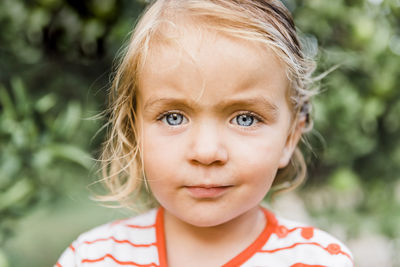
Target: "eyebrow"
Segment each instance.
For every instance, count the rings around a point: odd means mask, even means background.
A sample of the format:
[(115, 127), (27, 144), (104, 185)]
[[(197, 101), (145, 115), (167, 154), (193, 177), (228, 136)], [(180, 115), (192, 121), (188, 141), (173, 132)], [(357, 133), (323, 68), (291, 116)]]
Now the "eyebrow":
[(144, 106), (144, 110), (167, 106), (182, 107), (194, 107), (198, 106), (196, 103), (191, 101), (189, 103), (186, 99), (176, 98), (155, 98), (157, 99), (152, 99), (146, 102)]
[(223, 110), (227, 109), (242, 108), (255, 108), (260, 109), (264, 112), (268, 112), (266, 113), (271, 114), (277, 115), (279, 111), (279, 110), (278, 106), (273, 103), (266, 98), (262, 97), (251, 97), (253, 98), (237, 99), (229, 99), (222, 102), (218, 104), (218, 108)]
[[(268, 114), (276, 119), (279, 113), (279, 108), (273, 103), (264, 97), (250, 97), (252, 98), (236, 99), (234, 98), (225, 100), (217, 104), (214, 109), (220, 111), (225, 111), (235, 109), (257, 109)], [(146, 102), (144, 106), (144, 110), (167, 106), (172, 106), (178, 108), (185, 108), (194, 109), (199, 108), (200, 105), (195, 101), (189, 101), (183, 98), (170, 98), (166, 97), (164, 98), (160, 98), (152, 99)]]

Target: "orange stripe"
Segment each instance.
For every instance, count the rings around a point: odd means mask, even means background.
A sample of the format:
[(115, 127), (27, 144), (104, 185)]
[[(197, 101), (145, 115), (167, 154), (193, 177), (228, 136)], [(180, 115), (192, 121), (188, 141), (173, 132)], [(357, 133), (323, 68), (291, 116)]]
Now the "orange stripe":
[(291, 267), (326, 267), (328, 266), (322, 265), (310, 265), (302, 263), (297, 263), (290, 266)]
[(298, 229), (302, 229), (307, 227), (294, 227), (296, 228), (288, 229), (288, 232), (292, 232)]
[(260, 252), (273, 253), (277, 252), (278, 251), (289, 249), (293, 248), (299, 245), (313, 245), (318, 246), (324, 249), (326, 249), (323, 246), (318, 243), (314, 242), (304, 242), (302, 243), (295, 243), (290, 246), (286, 247), (279, 248), (270, 250), (260, 250)]
[(153, 225), (143, 225), (145, 226), (139, 225), (135, 225), (128, 224), (124, 225), (124, 226), (132, 228), (145, 229), (147, 229), (155, 227), (154, 223)]
[(352, 257), (347, 253), (343, 251), (340, 251), (339, 254), (341, 254), (349, 258), (352, 262), (354, 264)]
[(157, 211), (156, 220), (156, 235), (158, 254), (160, 266), (161, 267), (166, 267), (168, 266), (167, 261), (166, 247), (165, 243), (164, 222), (164, 210), (161, 206)]
[(58, 261), (56, 264), (57, 267), (62, 267), (62, 266)]
[(72, 244), (68, 247), (74, 252), (75, 252), (75, 249)]
[(84, 259), (80, 262), (85, 263), (85, 262), (89, 263), (92, 263), (102, 261), (106, 259), (107, 257), (111, 259), (115, 262), (121, 265), (128, 265), (140, 267), (157, 267), (157, 265), (155, 263), (145, 264), (144, 265), (129, 261), (120, 261), (110, 254), (106, 254), (106, 255), (100, 258), (96, 259)]
[(134, 247), (148, 247), (156, 245), (156, 243), (144, 244), (137, 244), (130, 242), (132, 241), (126, 240), (119, 240), (112, 236), (107, 238), (102, 238), (91, 241), (84, 241), (85, 244), (92, 244), (98, 242), (112, 240), (117, 243), (123, 244), (121, 243), (126, 243)]
[[(145, 229), (147, 229), (155, 227), (155, 224), (149, 225), (139, 225), (128, 224), (124, 225), (124, 226), (132, 228)], [(110, 224), (110, 227), (112, 227), (119, 224), (123, 223), (131, 219), (129, 217), (128, 219), (124, 219), (118, 220), (115, 221)]]
[(241, 265), (250, 259), (255, 253), (261, 249), (268, 240), (276, 227), (277, 221), (274, 215), (266, 209), (262, 207), (260, 207), (263, 212), (266, 219), (266, 224), (262, 232), (253, 243), (239, 254), (232, 259), (227, 263), (222, 266), (225, 267), (236, 267)]
[[(286, 247), (279, 248), (271, 250), (260, 250), (260, 252), (270, 253), (274, 253), (278, 251), (289, 249), (291, 249), (297, 246), (302, 245), (312, 245), (317, 246), (322, 248), (328, 252), (330, 253), (329, 250), (320, 244), (315, 242), (301, 242), (299, 243), (295, 243), (290, 246)], [(340, 251), (336, 254), (341, 254), (347, 256), (352, 262), (352, 259), (349, 254), (345, 253), (347, 252)]]
[(122, 223), (123, 222), (127, 221), (129, 219), (120, 219), (122, 220), (117, 220), (113, 222), (109, 225), (111, 227)]

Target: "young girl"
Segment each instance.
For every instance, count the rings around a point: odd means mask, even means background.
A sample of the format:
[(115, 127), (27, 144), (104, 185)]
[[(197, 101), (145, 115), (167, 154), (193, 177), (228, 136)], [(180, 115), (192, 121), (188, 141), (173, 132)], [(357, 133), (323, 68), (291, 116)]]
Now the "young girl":
[(105, 181), (112, 193), (101, 200), (120, 202), (128, 206), (131, 200), (143, 199), (142, 193), (153, 196), (158, 207), (132, 218), (103, 225), (83, 234), (66, 249), (56, 266), (207, 266), (353, 266), (351, 252), (339, 241), (321, 230), (277, 217), (259, 204), (271, 188), (282, 191), (298, 185), (305, 175), (304, 159), (296, 147), (304, 131), (310, 128), (309, 106), (314, 65), (302, 52), (291, 16), (286, 8), (278, 0), (157, 0), (149, 7), (137, 25), (117, 71), (113, 86), (111, 117), (112, 127), (103, 157)]

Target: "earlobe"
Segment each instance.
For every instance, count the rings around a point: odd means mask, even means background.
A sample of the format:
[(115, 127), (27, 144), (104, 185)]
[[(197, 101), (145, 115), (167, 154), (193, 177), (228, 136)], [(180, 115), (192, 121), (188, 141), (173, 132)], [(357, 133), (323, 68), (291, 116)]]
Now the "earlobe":
[(279, 168), (283, 168), (287, 166), (293, 154), (302, 135), (305, 125), (305, 118), (302, 118), (298, 121), (297, 121), (296, 125), (292, 130), (290, 134), (288, 135), (284, 149), (283, 149), (281, 158), (279, 164)]

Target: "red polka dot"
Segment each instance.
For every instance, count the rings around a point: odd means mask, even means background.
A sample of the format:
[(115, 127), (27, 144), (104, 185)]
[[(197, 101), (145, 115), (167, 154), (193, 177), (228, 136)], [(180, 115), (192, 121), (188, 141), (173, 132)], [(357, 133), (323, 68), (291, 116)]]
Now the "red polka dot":
[(303, 238), (307, 239), (311, 239), (313, 237), (314, 233), (314, 228), (312, 227), (306, 227), (302, 229), (301, 234)]
[(277, 227), (276, 232), (276, 233), (279, 238), (283, 238), (287, 236), (288, 232), (288, 230), (285, 226), (281, 225)]
[(341, 248), (338, 244), (332, 243), (328, 245), (327, 250), (330, 254), (334, 255), (338, 254), (341, 250)]

